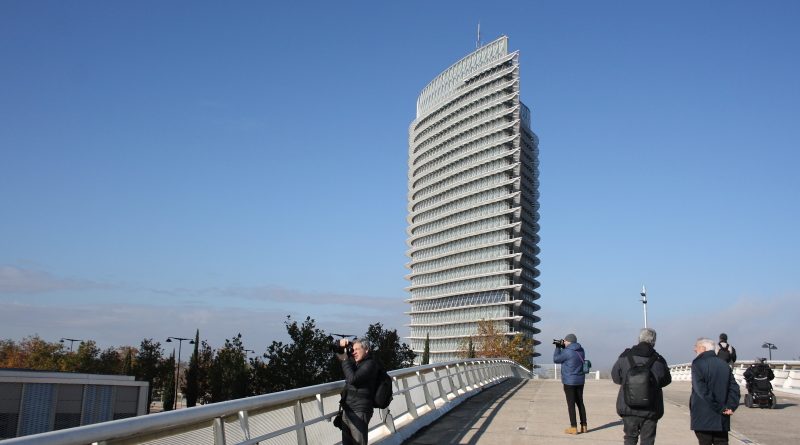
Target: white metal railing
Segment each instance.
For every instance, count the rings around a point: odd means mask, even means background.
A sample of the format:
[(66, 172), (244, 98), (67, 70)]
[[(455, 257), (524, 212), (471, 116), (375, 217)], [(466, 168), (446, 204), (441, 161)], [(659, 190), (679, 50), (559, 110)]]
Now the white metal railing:
[[(782, 361), (775, 360), (771, 361), (766, 361), (775, 374), (775, 378), (772, 382), (773, 387), (794, 390), (800, 390), (800, 361)], [(671, 365), (670, 370), (673, 381), (691, 381), (691, 363), (684, 363), (686, 364)], [(743, 374), (748, 367), (756, 362), (752, 360), (747, 361), (737, 361), (733, 368), (734, 376), (741, 385), (745, 385)]]
[[(345, 382), (338, 381), (329, 383), (258, 396), (73, 428), (0, 441), (1, 445), (116, 445), (127, 444), (170, 445), (186, 444), (199, 445), (248, 445), (263, 444), (334, 445), (340, 443), (341, 433), (330, 421), (338, 411), (338, 401)], [(505, 380), (510, 377), (527, 378), (531, 375), (528, 370), (507, 359), (469, 359), (402, 369), (389, 372), (394, 384), (394, 398), (388, 409), (376, 412), (370, 423), (369, 443), (397, 444), (459, 403), (484, 388)]]
[[(533, 372), (533, 378), (538, 379), (548, 379), (561, 380), (561, 364), (549, 363), (547, 364), (538, 364)], [(595, 371), (591, 371), (586, 375), (586, 379), (591, 379), (600, 380), (600, 370)]]

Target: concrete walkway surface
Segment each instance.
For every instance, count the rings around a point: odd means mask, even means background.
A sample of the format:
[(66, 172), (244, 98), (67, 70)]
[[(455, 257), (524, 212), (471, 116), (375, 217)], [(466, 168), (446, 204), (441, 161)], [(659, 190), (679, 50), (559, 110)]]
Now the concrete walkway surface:
[[(404, 442), (408, 445), (473, 444), (494, 445), (569, 444), (573, 443), (598, 444), (623, 442), (622, 423), (614, 408), (619, 387), (609, 380), (587, 380), (584, 392), (589, 432), (574, 436), (563, 433), (569, 424), (563, 387), (559, 381), (543, 380), (509, 379), (465, 401), (438, 420)], [(800, 443), (800, 396), (777, 393), (779, 406), (773, 410), (748, 409), (742, 404), (732, 419), (731, 445), (760, 445)], [(698, 443), (695, 435), (689, 428), (689, 412), (688, 403), (691, 387), (689, 382), (675, 382), (665, 389), (665, 414), (658, 424), (656, 443), (663, 445), (687, 445)]]

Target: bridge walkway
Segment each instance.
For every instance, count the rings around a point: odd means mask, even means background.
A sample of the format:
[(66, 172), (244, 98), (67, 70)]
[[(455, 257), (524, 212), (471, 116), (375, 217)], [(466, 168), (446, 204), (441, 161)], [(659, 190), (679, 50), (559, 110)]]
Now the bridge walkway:
[[(611, 380), (587, 380), (584, 395), (589, 427), (589, 433), (572, 436), (563, 433), (569, 422), (562, 386), (557, 380), (542, 380), (509, 379), (465, 401), (432, 424), (421, 430), (403, 443), (407, 445), (467, 444), (472, 445), (529, 445), (534, 444), (553, 445), (579, 443), (594, 444), (623, 442), (622, 422), (614, 409), (618, 388)], [(775, 391), (779, 405), (774, 409), (747, 409), (742, 403), (732, 419), (731, 445), (762, 445), (800, 443), (800, 395)], [(691, 387), (690, 382), (674, 382), (665, 389), (665, 414), (658, 424), (657, 443), (663, 445), (684, 445), (698, 443), (693, 433), (689, 428), (689, 412), (688, 403)]]

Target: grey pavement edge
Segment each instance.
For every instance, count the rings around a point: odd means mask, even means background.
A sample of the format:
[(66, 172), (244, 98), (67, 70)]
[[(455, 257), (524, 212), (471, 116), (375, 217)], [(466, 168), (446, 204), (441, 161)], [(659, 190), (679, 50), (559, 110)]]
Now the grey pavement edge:
[[(589, 429), (588, 433), (574, 436), (566, 435), (564, 431), (569, 425), (562, 385), (557, 381), (543, 380), (509, 379), (465, 401), (432, 424), (424, 428), (403, 443), (409, 445), (466, 444), (473, 445), (511, 445), (587, 443), (623, 443), (622, 423), (615, 410), (615, 402), (619, 387), (609, 380), (587, 380), (584, 393)], [(778, 403), (777, 409), (748, 409), (742, 404), (732, 419), (731, 445), (774, 445), (800, 442), (800, 395), (776, 392)], [(690, 382), (673, 382), (665, 391), (665, 416), (659, 421), (656, 442), (663, 445), (679, 445), (696, 444), (697, 440), (689, 427), (689, 412), (688, 403), (691, 387)]]

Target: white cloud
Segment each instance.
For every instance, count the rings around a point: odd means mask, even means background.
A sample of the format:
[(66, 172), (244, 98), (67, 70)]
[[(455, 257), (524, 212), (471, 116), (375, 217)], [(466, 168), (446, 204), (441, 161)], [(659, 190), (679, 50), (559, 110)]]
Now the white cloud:
[(405, 315), (395, 312), (378, 316), (359, 310), (358, 306), (342, 306), (340, 312), (318, 309), (314, 312), (261, 309), (246, 307), (213, 307), (201, 304), (187, 305), (142, 305), (132, 304), (84, 303), (69, 305), (45, 305), (16, 302), (6, 302), (0, 314), (0, 324), (3, 328), (2, 337), (17, 340), (29, 335), (37, 334), (48, 341), (54, 342), (63, 337), (94, 339), (101, 347), (128, 345), (137, 345), (145, 338), (152, 338), (163, 343), (167, 336), (192, 337), (198, 328), (202, 339), (207, 339), (213, 347), (221, 346), (225, 340), (241, 332), (246, 347), (262, 353), (273, 341), (288, 341), (284, 323), (290, 314), (293, 320), (301, 322), (308, 316), (315, 320), (317, 327), (328, 333), (335, 332), (362, 335), (370, 324), (380, 322), (388, 329), (397, 329), (400, 335), (405, 335), (398, 323), (406, 323)]
[(89, 281), (58, 277), (46, 272), (5, 265), (0, 267), (0, 294), (5, 293), (18, 293), (31, 294), (60, 291), (64, 290), (93, 289), (109, 288), (109, 285)]

